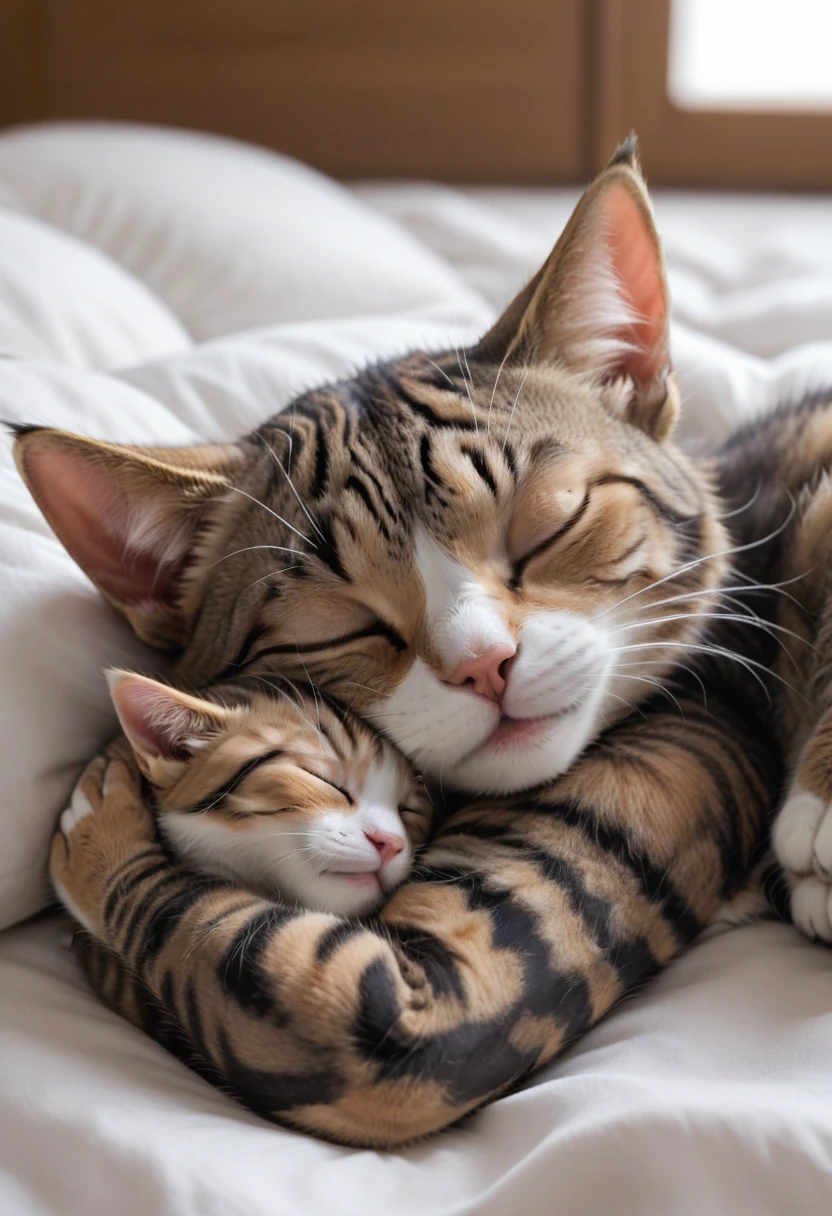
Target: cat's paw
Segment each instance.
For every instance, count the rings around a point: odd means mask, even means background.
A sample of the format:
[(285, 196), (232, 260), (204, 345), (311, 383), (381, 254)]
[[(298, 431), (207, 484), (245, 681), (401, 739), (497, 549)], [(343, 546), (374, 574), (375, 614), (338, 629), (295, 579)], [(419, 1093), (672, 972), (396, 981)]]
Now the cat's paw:
[(832, 804), (796, 783), (793, 787), (777, 818), (773, 832), (773, 848), (787, 875), (791, 892), (791, 913), (795, 925), (809, 937), (832, 943)]
[(812, 939), (832, 944), (832, 884), (816, 877), (801, 877), (794, 875), (789, 875), (791, 890), (791, 913), (793, 922), (804, 934)]
[(91, 762), (73, 792), (70, 805), (62, 814), (52, 844), (49, 869), (54, 888), (64, 906), (93, 935), (100, 936), (103, 928), (102, 912), (111, 877), (133, 857), (153, 844), (155, 833), (152, 815), (142, 801), (139, 774), (113, 748), (110, 753)]
[(94, 791), (101, 786), (107, 762), (100, 756), (89, 765), (84, 775), (84, 779), (77, 784), (73, 792), (69, 807), (61, 813), (59, 824), (60, 831), (64, 837), (69, 837), (72, 832), (85, 817), (94, 812)]

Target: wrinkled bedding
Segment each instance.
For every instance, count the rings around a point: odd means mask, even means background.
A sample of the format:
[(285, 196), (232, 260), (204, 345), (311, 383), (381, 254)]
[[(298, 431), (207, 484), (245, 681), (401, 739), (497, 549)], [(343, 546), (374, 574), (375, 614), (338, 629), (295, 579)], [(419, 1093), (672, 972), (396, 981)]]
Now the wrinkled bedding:
[[(30, 1216), (356, 1214), (614, 1213), (618, 1216), (812, 1214), (832, 1210), (832, 955), (782, 925), (760, 924), (711, 935), (527, 1087), (424, 1145), (386, 1155), (329, 1146), (265, 1124), (216, 1091), (92, 999), (69, 952), (67, 921), (50, 914), (24, 921), (46, 905), (43, 861), (50, 830), (81, 763), (114, 730), (100, 666), (151, 662), (96, 596), (37, 516), (3, 451), (0, 469), (0, 648), (4, 725), (0, 761), (0, 943), (0, 1213)], [(235, 434), (286, 404), (298, 390), (419, 342), (442, 346), (471, 340), (548, 252), (576, 197), (575, 191), (454, 189), (424, 184), (360, 184), (347, 191), (290, 162), (226, 142), (139, 128), (43, 127), (0, 136), (0, 412), (12, 420), (48, 422), (124, 441), (174, 443)], [(715, 440), (739, 421), (788, 397), (832, 383), (832, 208), (827, 200), (658, 195), (674, 302), (674, 352), (685, 390), (684, 439), (692, 447)]]

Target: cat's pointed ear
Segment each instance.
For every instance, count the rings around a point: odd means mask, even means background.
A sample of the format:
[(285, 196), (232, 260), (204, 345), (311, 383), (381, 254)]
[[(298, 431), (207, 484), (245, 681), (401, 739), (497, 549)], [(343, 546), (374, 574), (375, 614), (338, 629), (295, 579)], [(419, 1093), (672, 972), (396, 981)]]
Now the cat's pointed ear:
[(194, 562), (195, 547), (217, 517), (217, 509), (243, 459), (243, 451), (235, 445), (212, 445), (178, 449), (138, 448), (90, 439), (46, 427), (17, 427), (14, 456), (23, 479), (58, 538), (107, 599), (126, 617), (142, 640), (168, 650), (184, 645), (188, 638), (193, 615), (199, 605), (200, 589)]
[(157, 786), (167, 786), (182, 772), (182, 765), (210, 736), (227, 727), (230, 711), (222, 707), (149, 678), (117, 669), (110, 669), (106, 674), (112, 698), (124, 733), (132, 748), (141, 771)]
[(548, 260), (481, 342), (477, 353), (494, 361), (514, 358), (527, 364), (557, 362), (602, 381), (631, 380), (633, 393), (614, 395), (629, 421), (661, 440), (670, 432), (678, 409), (678, 391), (671, 375), (669, 340), (669, 301), (662, 252), (646, 187), (638, 164), (637, 141), (632, 135), (585, 191)]

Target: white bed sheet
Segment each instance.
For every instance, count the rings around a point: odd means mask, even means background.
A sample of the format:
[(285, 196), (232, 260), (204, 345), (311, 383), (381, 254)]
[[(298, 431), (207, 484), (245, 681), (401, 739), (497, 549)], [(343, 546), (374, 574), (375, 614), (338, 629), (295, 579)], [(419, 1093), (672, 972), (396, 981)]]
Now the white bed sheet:
[[(386, 1155), (329, 1146), (267, 1125), (234, 1104), (92, 999), (66, 949), (66, 922), (46, 916), (0, 933), (0, 1213), (4, 1216), (184, 1216), (431, 1213), (440, 1216), (614, 1212), (618, 1216), (810, 1214), (832, 1211), (832, 954), (801, 940), (791, 928), (767, 924), (732, 931), (702, 942), (526, 1088), (422, 1146)], [(164, 185), (171, 168), (168, 136), (144, 135), (145, 193), (139, 196), (128, 165), (118, 202), (81, 207), (55, 191), (69, 167), (90, 177), (96, 163), (87, 132), (69, 130), (56, 150), (18, 156), (12, 175), (0, 149), (0, 248), (25, 226), (45, 225), (15, 262), (0, 256), (0, 336), (15, 362), (15, 393), (39, 386), (36, 405), (51, 417), (47, 391), (61, 388), (54, 416), (90, 431), (107, 427), (106, 384), (98, 377), (89, 406), (83, 404), (86, 369), (118, 369), (124, 410), (143, 392), (161, 403), (146, 424), (163, 430), (158, 408), (173, 411), (180, 436), (230, 433), (280, 405), (317, 375), (339, 374), (355, 360), (417, 339), (466, 338), (535, 269), (569, 212), (573, 191), (457, 191), (429, 185), (360, 185), (354, 194), (372, 210), (356, 215), (354, 261), (327, 296), (327, 284), (276, 300), (272, 279), (250, 260), (252, 215), (224, 189), (217, 247), (210, 205), (195, 225), (192, 201)], [(832, 213), (828, 200), (742, 199), (676, 195), (657, 199), (675, 298), (674, 347), (686, 390), (685, 436), (692, 442), (722, 434), (739, 419), (793, 392), (832, 383)], [(377, 240), (396, 253), (404, 294), (350, 280), (380, 214)], [(148, 214), (189, 249), (180, 284), (159, 254), (159, 231), (143, 245), (136, 236)], [(233, 175), (228, 144), (200, 145), (201, 173), (227, 183)], [(299, 203), (288, 201), (277, 218), (288, 242)], [(390, 219), (410, 230), (412, 246), (395, 246)], [(126, 438), (136, 435), (142, 415), (116, 420)], [(286, 281), (314, 255), (306, 239)], [(80, 241), (88, 246), (90, 269), (79, 279)], [(373, 274), (385, 270), (377, 244)]]
[(584, 1216), (702, 1216), (823, 1213), (829, 1211), (832, 1159), (832, 960), (785, 926), (761, 925), (727, 933), (696, 947), (638, 997), (625, 1003), (567, 1056), (523, 1090), (419, 1147), (387, 1154), (333, 1147), (269, 1125), (243, 1110), (92, 999), (66, 946), (69, 929), (54, 917), (0, 935), (0, 1168), (0, 1210), (7, 1216), (195, 1216), (391, 1216), (487, 1216), (577, 1214)]

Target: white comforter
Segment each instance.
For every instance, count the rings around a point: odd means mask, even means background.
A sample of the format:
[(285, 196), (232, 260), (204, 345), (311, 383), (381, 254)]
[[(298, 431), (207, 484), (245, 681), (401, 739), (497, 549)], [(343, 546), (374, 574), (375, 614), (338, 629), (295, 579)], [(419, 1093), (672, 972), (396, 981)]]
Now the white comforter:
[[(332, 1147), (270, 1126), (243, 1111), (94, 1001), (66, 951), (66, 922), (47, 916), (0, 933), (0, 1212), (5, 1216), (150, 1216), (157, 1213), (263, 1216), (556, 1213), (717, 1216), (820, 1213), (832, 1210), (832, 956), (783, 926), (757, 924), (703, 941), (525, 1089), (421, 1147), (385, 1155)], [(54, 422), (115, 438), (176, 442), (235, 433), (284, 404), (298, 388), (414, 342), (450, 343), (472, 337), (547, 251), (575, 196), (570, 192), (455, 191), (426, 185), (362, 186), (351, 197), (279, 160), (242, 152), (229, 144), (138, 131), (67, 128), (0, 137), (0, 354), (0, 400), (6, 417)], [(675, 196), (657, 199), (675, 299), (675, 347), (687, 394), (685, 434), (690, 441), (723, 433), (740, 416), (832, 379), (832, 213), (827, 202)], [(4, 734), (17, 730), (0, 772), (3, 815), (15, 830), (0, 838), (0, 924), (35, 911), (43, 902), (42, 861), (50, 826), (79, 764), (111, 727), (96, 667), (136, 651), (48, 536), (6, 464), (1, 482), (3, 595), (17, 613), (14, 631), (0, 618)]]

